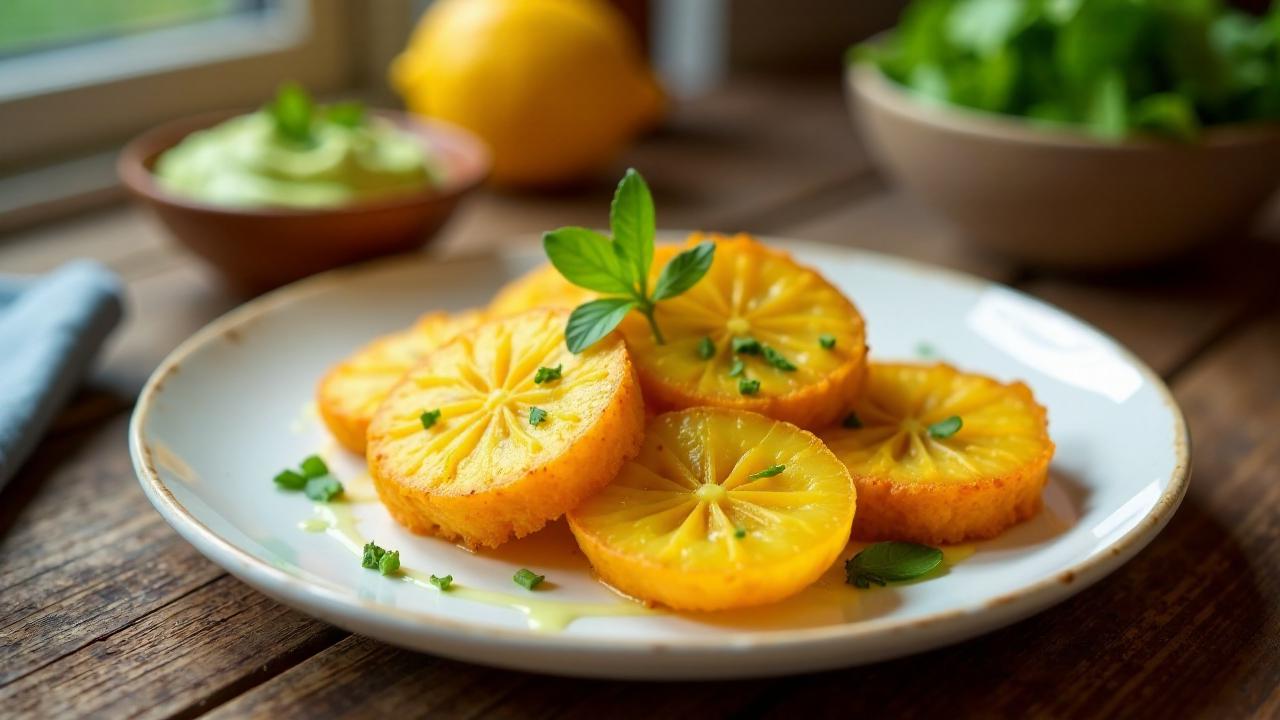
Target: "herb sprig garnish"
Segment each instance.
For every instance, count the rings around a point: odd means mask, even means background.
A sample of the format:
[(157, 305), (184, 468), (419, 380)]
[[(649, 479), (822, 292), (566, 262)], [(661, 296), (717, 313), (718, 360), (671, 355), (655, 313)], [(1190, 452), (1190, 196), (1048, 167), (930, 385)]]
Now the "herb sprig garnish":
[(942, 563), (943, 554), (940, 549), (909, 542), (879, 542), (865, 548), (845, 563), (846, 583), (865, 590), (873, 583), (882, 586), (890, 582), (897, 582), (915, 579), (932, 571)]
[(311, 145), (314, 141), (315, 124), (318, 119), (349, 128), (359, 127), (365, 122), (366, 114), (362, 103), (351, 101), (335, 103), (318, 109), (310, 94), (299, 84), (290, 82), (279, 86), (275, 98), (264, 108), (272, 120), (277, 134), (282, 138), (301, 145)]
[(664, 266), (651, 291), (648, 278), (653, 261), (656, 229), (654, 204), (648, 187), (637, 170), (629, 169), (615, 191), (610, 210), (611, 239), (586, 228), (564, 227), (543, 234), (543, 245), (550, 262), (570, 284), (604, 294), (602, 298), (579, 305), (571, 314), (565, 332), (567, 348), (574, 353), (582, 352), (613, 330), (630, 311), (635, 310), (646, 318), (658, 345), (666, 342), (654, 316), (657, 303), (680, 295), (701, 280), (712, 264), (715, 247), (713, 242), (703, 242), (678, 254)]

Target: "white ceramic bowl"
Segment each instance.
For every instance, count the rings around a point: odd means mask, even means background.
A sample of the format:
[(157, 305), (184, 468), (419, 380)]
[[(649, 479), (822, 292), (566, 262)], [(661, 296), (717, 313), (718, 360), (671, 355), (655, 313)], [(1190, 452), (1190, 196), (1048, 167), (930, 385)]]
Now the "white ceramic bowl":
[(948, 219), (963, 237), (981, 246), (1035, 265), (1080, 269), (1126, 268), (1173, 257), (1204, 241), (1237, 239), (1280, 183), (1280, 124), (1226, 126), (1207, 130), (1199, 142), (1184, 143), (1142, 139), (1107, 142), (1082, 133), (1039, 127), (1019, 118), (924, 101), (885, 77), (876, 67), (857, 62), (846, 71), (853, 115), (878, 163), (918, 198)]

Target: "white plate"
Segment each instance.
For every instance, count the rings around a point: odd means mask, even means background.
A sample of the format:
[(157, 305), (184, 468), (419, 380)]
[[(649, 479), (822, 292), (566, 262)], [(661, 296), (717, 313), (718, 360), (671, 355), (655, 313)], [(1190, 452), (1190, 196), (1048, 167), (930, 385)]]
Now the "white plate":
[[(820, 583), (785, 603), (747, 612), (694, 615), (643, 612), (597, 583), (562, 524), (493, 552), (471, 554), (437, 539), (414, 536), (395, 525), (376, 501), (350, 503), (359, 534), (400, 552), (406, 568), (454, 577), (463, 591), (441, 594), (432, 587), (389, 579), (361, 568), (338, 529), (318, 533), (300, 526), (316, 511), (302, 495), (275, 490), (272, 476), (320, 450), (358, 500), (370, 493), (361, 462), (337, 450), (314, 415), (312, 391), (324, 368), (376, 334), (402, 327), (427, 308), (459, 309), (484, 304), (498, 287), (539, 260), (531, 254), (442, 262), (414, 259), (379, 263), (306, 280), (238, 308), (196, 334), (162, 362), (141, 395), (131, 426), (131, 453), (145, 492), (167, 521), (211, 560), (271, 597), (343, 628), (409, 648), (491, 665), (581, 676), (684, 679), (773, 675), (866, 663), (948, 644), (1014, 622), (1077, 593), (1127, 561), (1163, 527), (1186, 492), (1189, 462), (1185, 422), (1162, 382), (1117, 343), (1080, 321), (1030, 297), (984, 281), (884, 256), (813, 244), (785, 243), (801, 261), (816, 267), (854, 299), (867, 318), (874, 357), (914, 359), (927, 354), (1004, 379), (1024, 379), (1047, 408), (1057, 448), (1043, 513), (992, 541), (954, 550), (946, 573), (923, 582), (863, 591), (842, 584), (839, 563)], [(547, 575), (551, 587), (530, 594), (510, 580), (520, 566)]]

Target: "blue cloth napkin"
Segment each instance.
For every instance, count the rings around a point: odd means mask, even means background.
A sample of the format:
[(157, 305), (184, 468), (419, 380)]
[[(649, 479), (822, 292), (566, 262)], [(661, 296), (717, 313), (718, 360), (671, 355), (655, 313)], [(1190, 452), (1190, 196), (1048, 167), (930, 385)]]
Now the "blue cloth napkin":
[(88, 371), (99, 348), (122, 316), (121, 285), (117, 277), (100, 264), (77, 260), (39, 278), (0, 275), (0, 488), (14, 475)]

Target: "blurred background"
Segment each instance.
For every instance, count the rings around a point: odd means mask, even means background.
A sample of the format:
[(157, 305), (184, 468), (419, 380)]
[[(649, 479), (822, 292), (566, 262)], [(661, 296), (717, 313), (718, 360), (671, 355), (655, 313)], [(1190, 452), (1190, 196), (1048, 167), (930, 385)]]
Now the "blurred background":
[[(199, 112), (262, 105), (284, 81), (298, 81), (323, 98), (358, 97), (376, 106), (401, 104), (389, 81), (388, 66), (408, 43), (411, 31), (431, 0), (381, 0), (372, 3), (337, 0), (7, 0), (0, 4), (0, 117), (6, 130), (0, 137), (0, 231), (124, 197), (113, 170), (115, 153), (127, 139), (160, 122)], [(901, 1), (796, 0), (783, 13), (769, 0), (612, 0), (641, 44), (668, 93), (677, 102), (713, 92), (734, 75), (767, 73), (839, 76), (841, 55), (850, 42), (891, 25), (901, 8)]]

